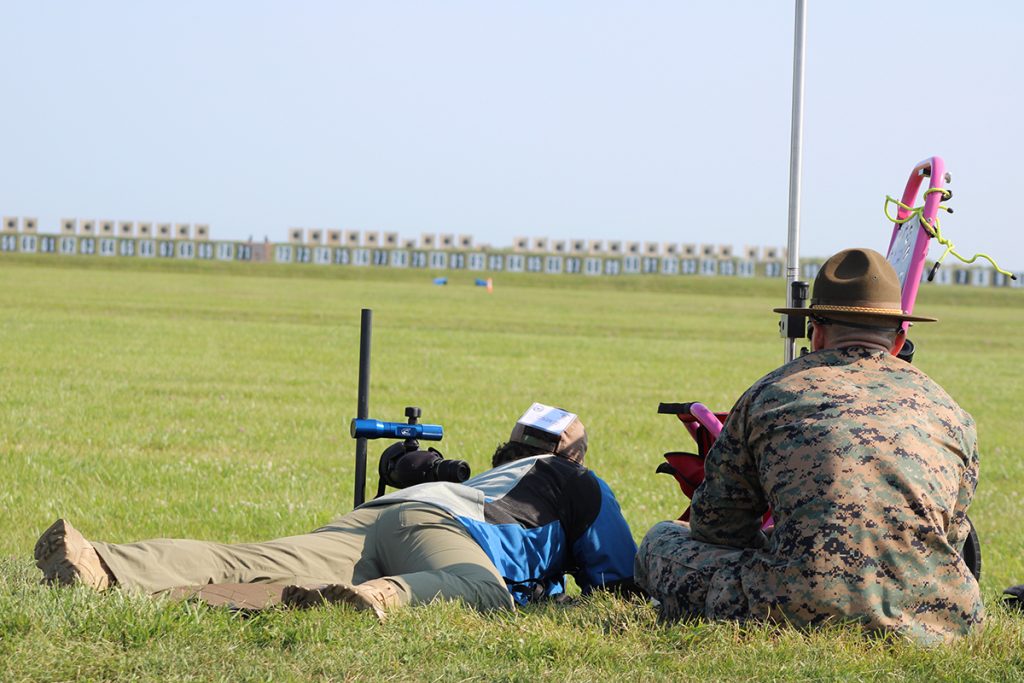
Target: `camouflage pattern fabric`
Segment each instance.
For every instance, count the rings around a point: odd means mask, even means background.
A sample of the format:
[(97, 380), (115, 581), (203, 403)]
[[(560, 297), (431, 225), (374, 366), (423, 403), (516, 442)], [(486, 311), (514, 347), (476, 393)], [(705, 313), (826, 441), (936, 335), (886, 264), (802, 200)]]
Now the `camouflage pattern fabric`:
[[(806, 627), (834, 620), (857, 622), (870, 632), (897, 632), (923, 644), (952, 641), (984, 620), (978, 585), (960, 557), (969, 529), (966, 514), (979, 478), (975, 421), (919, 369), (882, 351), (854, 347), (819, 351), (798, 358), (759, 380), (738, 401), (706, 461), (706, 479), (692, 497), (691, 524), (663, 523), (654, 527), (642, 543), (637, 557), (636, 580), (660, 603), (663, 617), (676, 618), (699, 614), (712, 619), (775, 619)], [(768, 537), (761, 530), (761, 516), (770, 504), (776, 525)]]
[(692, 540), (689, 524), (681, 521), (666, 521), (656, 525), (647, 533), (635, 562), (635, 575), (640, 583), (658, 601), (660, 617), (665, 620), (689, 619), (703, 616), (712, 619), (728, 619), (743, 620), (749, 616), (748, 603), (741, 584), (739, 568), (752, 557), (753, 551), (705, 543)]

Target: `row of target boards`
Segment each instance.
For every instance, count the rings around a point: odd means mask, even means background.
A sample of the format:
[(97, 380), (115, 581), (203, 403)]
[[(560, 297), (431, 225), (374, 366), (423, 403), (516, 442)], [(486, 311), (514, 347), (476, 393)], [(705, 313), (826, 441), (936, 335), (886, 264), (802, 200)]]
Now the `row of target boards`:
[[(524, 273), (560, 273), (605, 276), (637, 274), (686, 275), (751, 277), (782, 277), (785, 269), (781, 260), (755, 260), (737, 257), (723, 258), (624, 255), (618, 256), (578, 256), (555, 254), (526, 254), (522, 253), (331, 246), (308, 246), (295, 244), (95, 237), (22, 233), (0, 235), (0, 252), (52, 254), (58, 256), (98, 256), (102, 257), (182, 259), (347, 266)], [(1024, 272), (1018, 273), (1015, 281), (990, 268), (973, 267), (969, 268), (939, 268), (934, 284), (1021, 288)], [(812, 281), (821, 265), (819, 259), (802, 262), (801, 277)]]

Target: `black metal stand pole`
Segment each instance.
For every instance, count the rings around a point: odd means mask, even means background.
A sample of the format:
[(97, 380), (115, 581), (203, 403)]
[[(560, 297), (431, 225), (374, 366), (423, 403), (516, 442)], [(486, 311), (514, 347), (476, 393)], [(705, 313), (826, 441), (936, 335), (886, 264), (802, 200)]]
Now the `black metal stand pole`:
[[(370, 354), (371, 349), (372, 309), (362, 309), (361, 314), (358, 393), (357, 406), (357, 419), (365, 419), (369, 417)], [(367, 438), (357, 438), (355, 456), (355, 479), (354, 506), (357, 507), (365, 501)]]

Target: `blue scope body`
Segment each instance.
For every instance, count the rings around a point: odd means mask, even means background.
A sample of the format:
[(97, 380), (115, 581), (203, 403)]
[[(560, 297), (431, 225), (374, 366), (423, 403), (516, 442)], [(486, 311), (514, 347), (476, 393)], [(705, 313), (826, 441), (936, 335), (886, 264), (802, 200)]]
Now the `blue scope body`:
[(434, 424), (409, 424), (397, 422), (389, 422), (372, 419), (357, 419), (352, 420), (350, 428), (351, 437), (355, 438), (378, 439), (382, 438), (401, 439), (418, 439), (428, 441), (440, 441), (443, 437), (443, 426)]

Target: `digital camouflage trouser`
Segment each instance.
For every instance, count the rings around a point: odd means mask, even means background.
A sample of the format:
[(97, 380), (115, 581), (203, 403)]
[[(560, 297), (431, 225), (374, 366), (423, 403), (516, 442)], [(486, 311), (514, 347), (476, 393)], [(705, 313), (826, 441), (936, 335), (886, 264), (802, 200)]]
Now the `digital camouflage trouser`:
[(748, 602), (743, 590), (740, 575), (740, 567), (750, 556), (751, 551), (699, 542), (691, 538), (688, 524), (676, 520), (657, 523), (646, 535), (639, 547), (635, 562), (635, 580), (658, 603), (661, 619), (672, 620), (703, 616), (710, 619), (743, 619), (749, 616)]
[(356, 584), (382, 577), (392, 582), (398, 590), (400, 604), (413, 605), (440, 599), (460, 599), (477, 609), (512, 608), (512, 598), (493, 563), (460, 523), (439, 507), (418, 503), (400, 503), (391, 505), (360, 508), (342, 516), (311, 533), (258, 543), (225, 544), (194, 540), (158, 539), (126, 544), (92, 543), (119, 583), (129, 590), (157, 593), (178, 587), (233, 583)]

